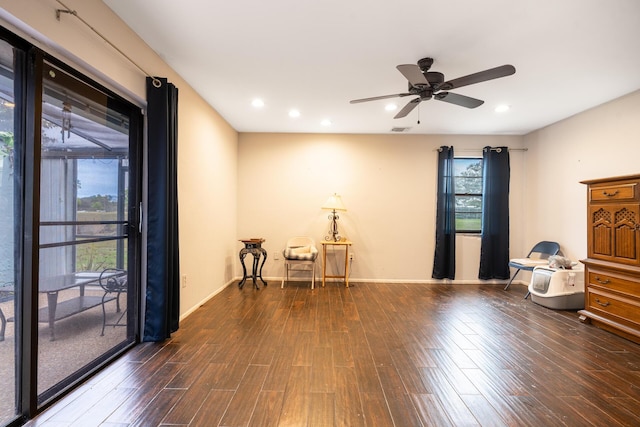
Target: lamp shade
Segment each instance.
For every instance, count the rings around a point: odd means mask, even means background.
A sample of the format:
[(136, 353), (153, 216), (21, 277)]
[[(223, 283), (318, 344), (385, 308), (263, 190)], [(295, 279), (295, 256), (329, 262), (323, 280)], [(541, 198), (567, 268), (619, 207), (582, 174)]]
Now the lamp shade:
[(332, 210), (339, 211), (347, 211), (347, 210), (342, 201), (340, 196), (334, 193), (334, 195), (330, 196), (324, 204), (323, 203), (322, 209)]

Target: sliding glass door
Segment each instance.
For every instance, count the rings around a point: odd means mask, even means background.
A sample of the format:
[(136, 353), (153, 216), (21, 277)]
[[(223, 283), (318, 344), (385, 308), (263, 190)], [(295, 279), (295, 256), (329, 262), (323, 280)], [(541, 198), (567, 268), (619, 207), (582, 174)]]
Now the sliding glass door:
[(140, 203), (142, 114), (139, 108), (20, 39), (9, 36), (0, 29), (0, 95), (0, 233), (0, 426), (13, 422), (21, 415), (32, 416), (138, 340), (139, 275), (140, 255), (139, 210)]
[(38, 289), (38, 394), (42, 403), (68, 385), (67, 379), (93, 366), (105, 355), (134, 341), (137, 294), (135, 284), (135, 257), (130, 256), (131, 246), (129, 212), (134, 207), (130, 205), (130, 172), (131, 119), (126, 109), (119, 109), (116, 100), (49, 62), (45, 62), (43, 68), (40, 179), (40, 207)]

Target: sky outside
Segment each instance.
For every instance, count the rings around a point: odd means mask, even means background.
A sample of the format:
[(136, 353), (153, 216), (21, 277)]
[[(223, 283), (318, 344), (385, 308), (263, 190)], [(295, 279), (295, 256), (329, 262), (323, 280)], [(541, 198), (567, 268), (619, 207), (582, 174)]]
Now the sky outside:
[(79, 184), (78, 193), (78, 197), (85, 197), (97, 195), (108, 195), (117, 196), (118, 170), (118, 159), (78, 159), (78, 178)]

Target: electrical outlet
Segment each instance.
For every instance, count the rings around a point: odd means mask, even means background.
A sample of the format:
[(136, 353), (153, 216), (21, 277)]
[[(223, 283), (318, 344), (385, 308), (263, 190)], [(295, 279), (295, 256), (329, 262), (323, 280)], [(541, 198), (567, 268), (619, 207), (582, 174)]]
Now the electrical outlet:
[(280, 253), (278, 252), (274, 252), (273, 259), (276, 260), (280, 260)]
[(182, 288), (186, 288), (187, 286), (187, 275), (185, 274), (184, 273), (181, 277), (181, 284)]

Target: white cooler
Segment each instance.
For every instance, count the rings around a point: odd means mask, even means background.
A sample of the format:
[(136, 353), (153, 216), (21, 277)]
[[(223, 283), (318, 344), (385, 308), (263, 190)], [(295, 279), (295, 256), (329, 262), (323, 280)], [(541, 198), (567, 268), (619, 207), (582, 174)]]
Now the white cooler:
[(583, 309), (585, 304), (584, 297), (584, 266), (578, 263), (570, 269), (561, 269), (551, 268), (547, 266), (539, 266), (534, 268), (528, 290), (534, 303), (553, 309), (568, 310), (576, 310)]

